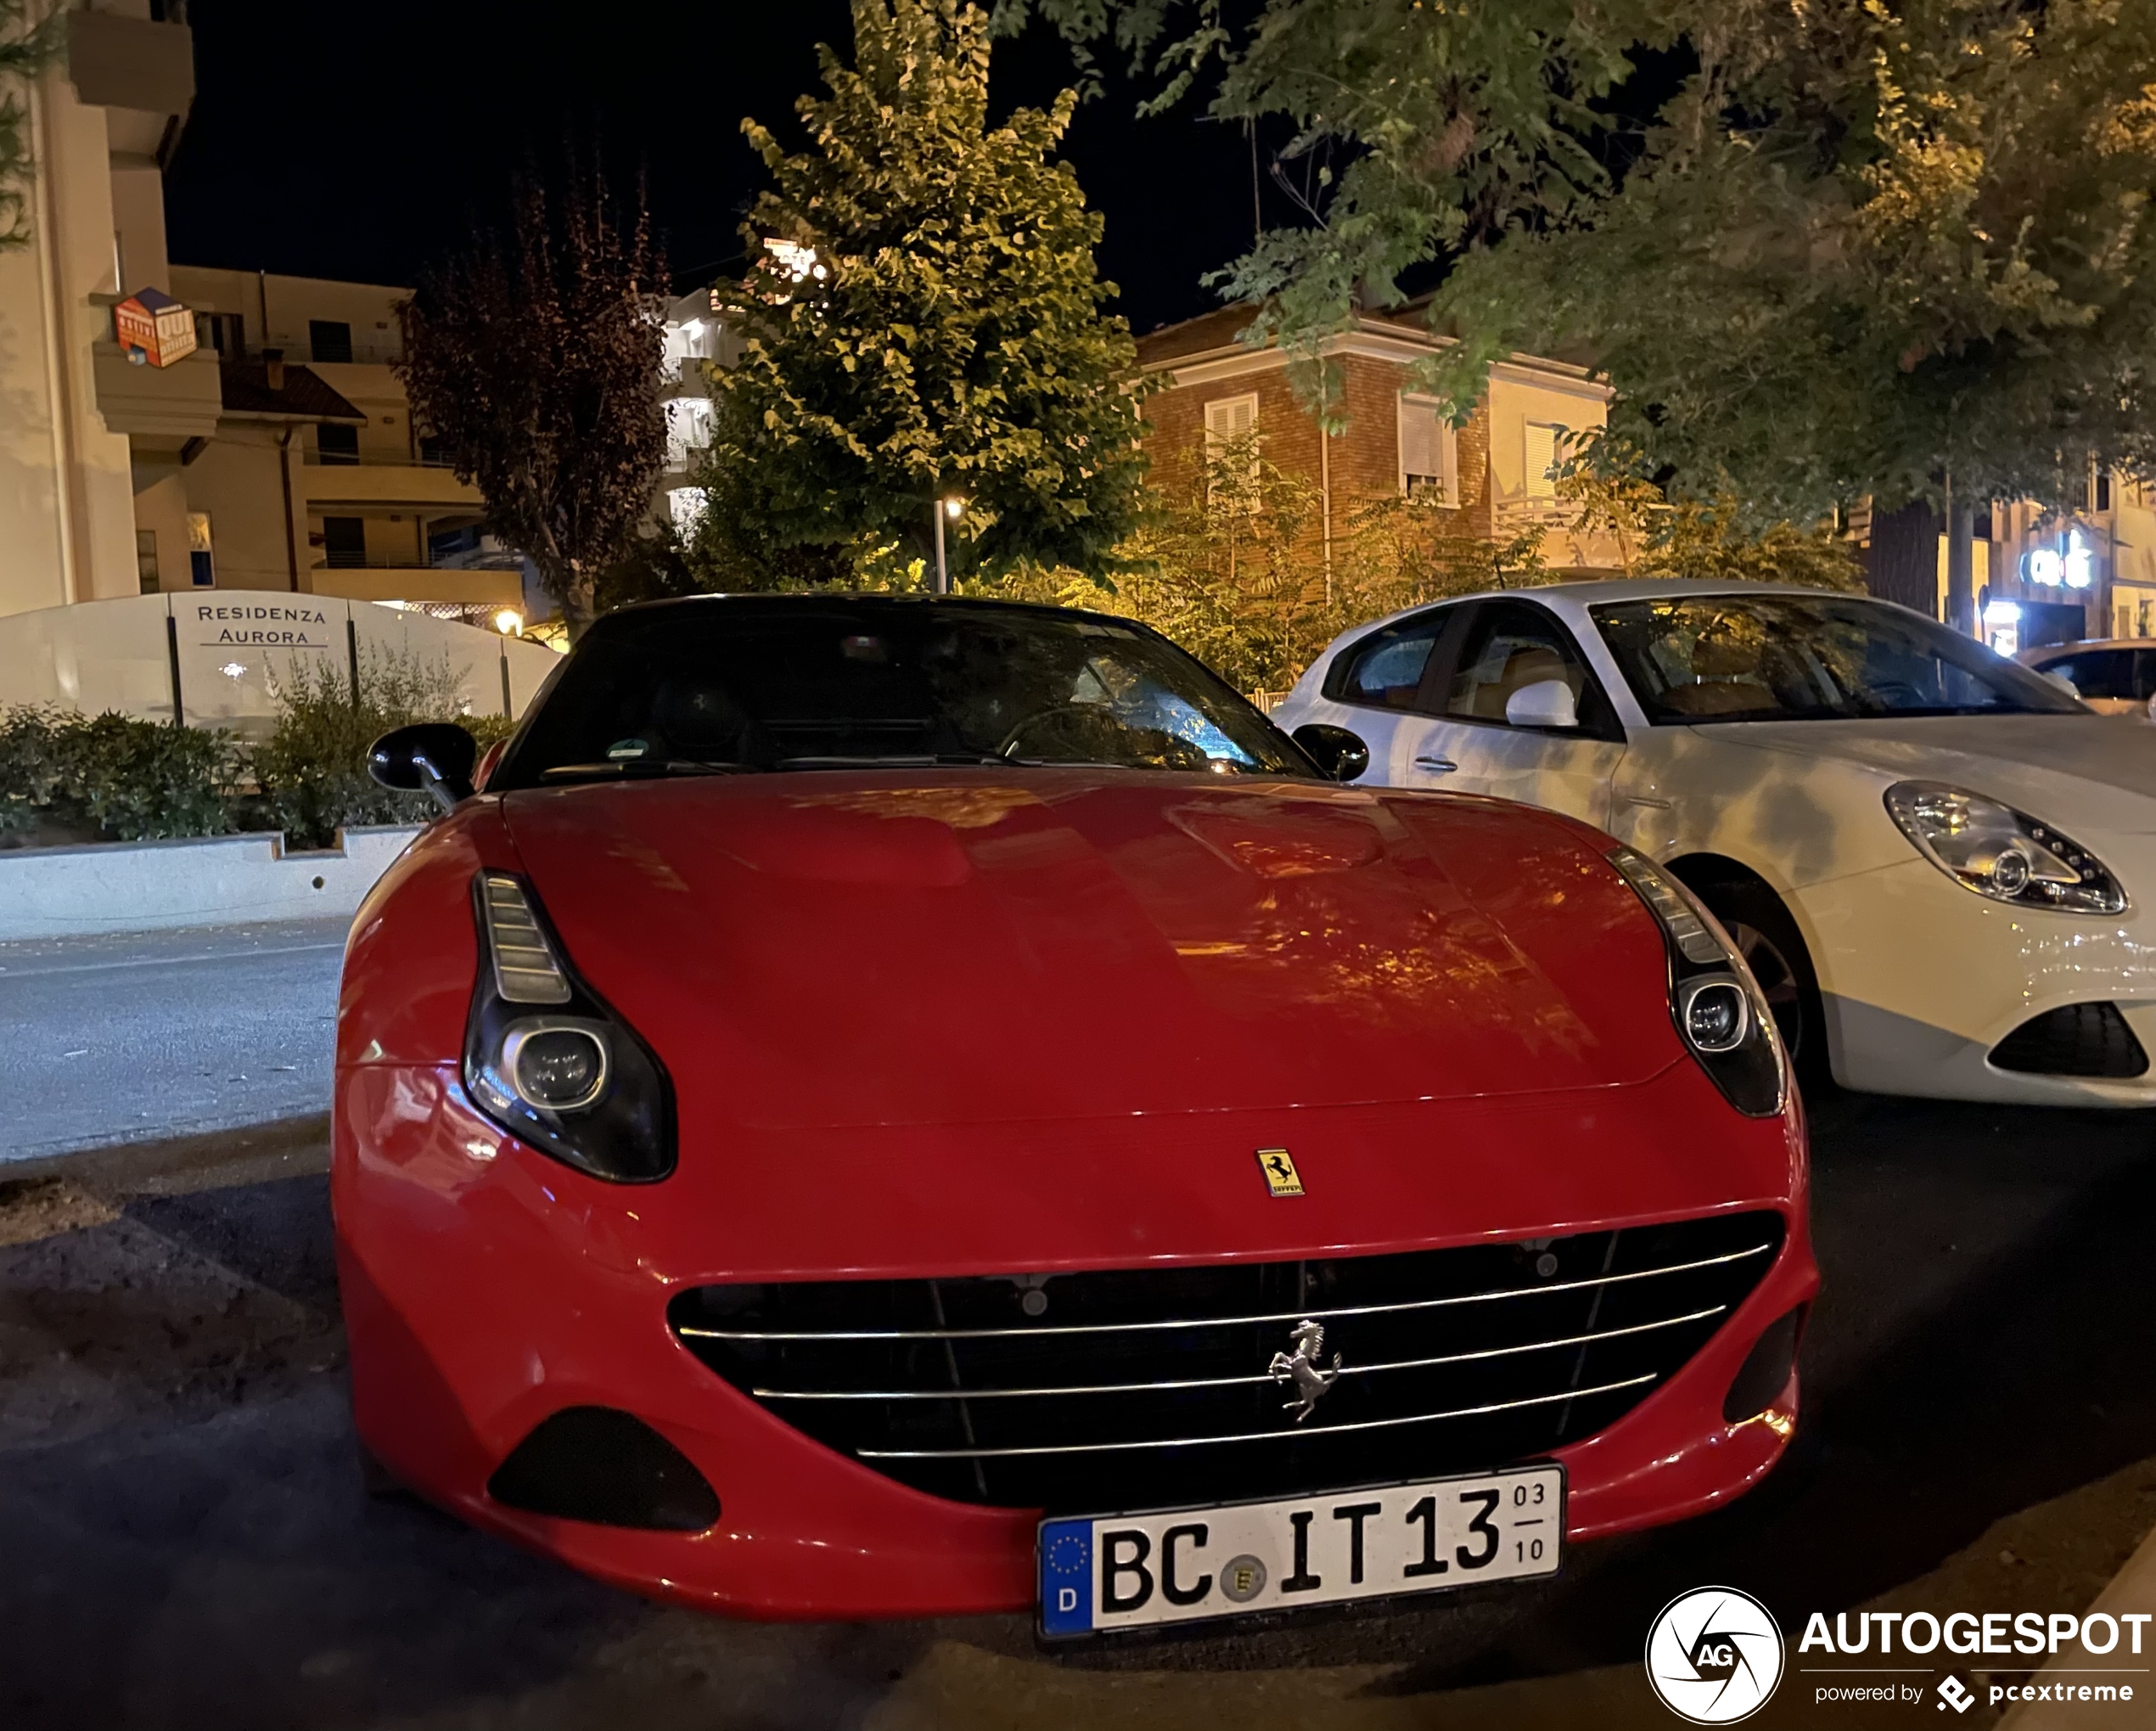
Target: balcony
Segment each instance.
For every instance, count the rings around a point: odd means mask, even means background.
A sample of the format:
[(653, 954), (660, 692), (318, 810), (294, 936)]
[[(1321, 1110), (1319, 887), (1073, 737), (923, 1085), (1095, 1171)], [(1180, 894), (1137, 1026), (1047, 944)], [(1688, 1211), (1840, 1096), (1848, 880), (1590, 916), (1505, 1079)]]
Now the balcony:
[(67, 20), (68, 73), (84, 104), (166, 117), (183, 117), (189, 112), (195, 88), (191, 31), (185, 25), (126, 16), (117, 13), (76, 10)]
[(309, 449), (303, 465), (301, 487), (309, 503), (479, 511), (483, 505), (477, 488), (458, 481), (453, 471), (444, 464), (399, 453), (325, 453)]
[(430, 602), (469, 606), (520, 609), (524, 604), (521, 565), (511, 561), (498, 566), (428, 566), (410, 560), (317, 565), (307, 572), (309, 589), (315, 594), (354, 600)]
[[(214, 436), (223, 404), (218, 356), (202, 349), (164, 368), (132, 363), (115, 341), (101, 340), (93, 345), (93, 371), (98, 406), (109, 431), (134, 437), (181, 442)], [(73, 14), (79, 18), (102, 14)]]

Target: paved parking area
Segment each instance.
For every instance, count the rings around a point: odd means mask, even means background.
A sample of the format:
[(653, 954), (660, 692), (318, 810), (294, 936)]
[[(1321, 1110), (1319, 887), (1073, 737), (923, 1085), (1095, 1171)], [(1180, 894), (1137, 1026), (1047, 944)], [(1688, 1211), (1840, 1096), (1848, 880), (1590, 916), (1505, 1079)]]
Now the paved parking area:
[(328, 1109), (338, 982), (348, 920), (336, 919), (205, 929), (0, 943), (0, 1154), (8, 1161), (139, 1138), (231, 1128)]
[[(1648, 1619), (1676, 1591), (1711, 1581), (1758, 1593), (1795, 1633), (1806, 1613), (1866, 1605), (2011, 1610), (2086, 1606), (2156, 1519), (2156, 1305), (2151, 1305), (2147, 1222), (2156, 1217), (2156, 1127), (2147, 1116), (2044, 1113), (1837, 1096), (1818, 1103), (1816, 1227), (1828, 1284), (1807, 1346), (1807, 1414), (1798, 1454), (1753, 1497), (1688, 1526), (1579, 1548), (1560, 1582), (1526, 1591), (1047, 1658), (1019, 1616), (873, 1626), (746, 1626), (654, 1606), (594, 1584), (405, 1501), (368, 1502), (352, 1470), (319, 1149), (204, 1146), (188, 1169), (146, 1180), (110, 1158), (80, 1163), (79, 1179), (0, 1195), (0, 1726), (41, 1727), (797, 1727), (1667, 1725), (1637, 1661)], [(1757, 1724), (1834, 1723), (1794, 1673)]]

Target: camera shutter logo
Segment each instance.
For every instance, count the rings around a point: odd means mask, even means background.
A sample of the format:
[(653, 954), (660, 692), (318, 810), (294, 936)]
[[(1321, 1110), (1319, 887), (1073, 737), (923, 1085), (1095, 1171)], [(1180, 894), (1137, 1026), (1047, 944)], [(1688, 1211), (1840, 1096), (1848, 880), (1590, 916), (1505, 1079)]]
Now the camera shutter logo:
[(1749, 1594), (1729, 1588), (1704, 1587), (1682, 1594), (1662, 1610), (1649, 1629), (1644, 1661), (1650, 1685), (1663, 1703), (1681, 1717), (1701, 1725), (1734, 1724), (1757, 1711), (1771, 1698), (1783, 1671), (1784, 1650), (1779, 1627), (1764, 1605)]

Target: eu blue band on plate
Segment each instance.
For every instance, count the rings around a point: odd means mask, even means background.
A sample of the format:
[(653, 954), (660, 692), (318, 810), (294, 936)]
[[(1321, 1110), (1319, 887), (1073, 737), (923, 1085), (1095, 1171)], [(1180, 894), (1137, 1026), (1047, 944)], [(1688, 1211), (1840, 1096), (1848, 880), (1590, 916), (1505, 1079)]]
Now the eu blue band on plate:
[(1088, 1520), (1044, 1522), (1039, 1530), (1038, 1548), (1041, 1593), (1041, 1627), (1048, 1635), (1084, 1633), (1092, 1629), (1092, 1523)]

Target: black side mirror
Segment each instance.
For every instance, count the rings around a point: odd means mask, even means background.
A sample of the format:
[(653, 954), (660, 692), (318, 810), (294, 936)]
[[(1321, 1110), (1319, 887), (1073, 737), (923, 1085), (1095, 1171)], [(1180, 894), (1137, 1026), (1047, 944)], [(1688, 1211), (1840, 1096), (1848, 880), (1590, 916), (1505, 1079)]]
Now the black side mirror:
[(1346, 728), (1322, 723), (1309, 723), (1294, 729), (1291, 737), (1327, 775), (1339, 782), (1351, 782), (1362, 776), (1369, 768), (1369, 749), (1361, 738)]
[(383, 786), (401, 791), (426, 790), (445, 811), (452, 810), (474, 794), (472, 778), (477, 752), (476, 742), (464, 728), (453, 723), (414, 723), (388, 732), (375, 741), (368, 751), (368, 768), (373, 779)]

